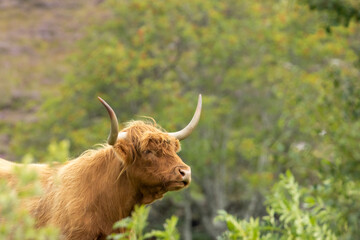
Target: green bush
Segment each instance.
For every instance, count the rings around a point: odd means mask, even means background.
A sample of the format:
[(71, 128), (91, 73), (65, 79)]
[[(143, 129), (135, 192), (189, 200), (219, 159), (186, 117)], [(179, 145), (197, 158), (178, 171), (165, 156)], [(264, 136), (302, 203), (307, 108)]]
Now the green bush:
[(109, 236), (108, 235), (108, 239), (117, 240), (125, 239), (140, 240), (156, 237), (156, 239), (165, 240), (179, 240), (179, 234), (176, 228), (176, 226), (178, 219), (177, 217), (173, 216), (165, 222), (163, 231), (159, 230), (153, 230), (147, 233), (144, 233), (144, 229), (146, 228), (150, 208), (143, 205), (144, 206), (136, 206), (134, 211), (131, 217), (126, 218), (119, 221), (114, 224), (114, 229), (123, 229), (125, 233), (115, 233)]
[(225, 222), (228, 229), (219, 239), (265, 240), (290, 239), (306, 239), (310, 240), (315, 239), (333, 240), (338, 239), (331, 228), (331, 226), (335, 219), (333, 218), (337, 214), (332, 209), (325, 205), (322, 199), (312, 196), (310, 191), (305, 188), (301, 188), (295, 180), (291, 172), (287, 171), (285, 175), (280, 175), (280, 181), (275, 184), (271, 192), (268, 196), (266, 204), (267, 208), (267, 215), (260, 219), (259, 218), (246, 220), (239, 220), (224, 211), (220, 211), (218, 217), (214, 220)]

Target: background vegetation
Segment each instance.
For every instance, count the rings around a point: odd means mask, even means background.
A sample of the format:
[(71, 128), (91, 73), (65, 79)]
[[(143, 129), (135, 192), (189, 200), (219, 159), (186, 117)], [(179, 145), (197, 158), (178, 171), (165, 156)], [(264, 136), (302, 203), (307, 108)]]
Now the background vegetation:
[[(5, 159), (20, 159), (29, 152), (39, 162), (58, 157), (43, 149), (65, 139), (61, 148), (69, 150), (60, 156), (75, 157), (85, 150), (105, 141), (108, 131), (108, 116), (95, 98), (100, 95), (113, 106), (122, 122), (145, 115), (154, 117), (161, 126), (171, 132), (183, 127), (191, 117), (198, 93), (202, 93), (204, 104), (201, 122), (194, 134), (182, 143), (181, 158), (192, 167), (193, 181), (186, 191), (167, 194), (166, 198), (153, 204), (150, 212), (148, 229), (160, 229), (167, 218), (175, 214), (179, 219), (177, 225), (181, 239), (348, 239), (355, 239), (360, 233), (359, 131), (360, 127), (360, 6), (357, 0), (337, 0), (229, 1), (203, 0), (181, 1), (112, 0), (73, 4), (64, 2), (50, 5), (28, 0), (6, 5), (0, 9), (1, 20), (0, 26), (4, 34), (2, 51), (0, 75), (1, 90), (0, 111), (1, 154)], [(65, 12), (74, 16), (49, 27), (58, 38), (36, 37), (24, 34), (15, 35), (10, 20), (29, 22), (23, 13), (56, 16), (64, 16)], [(49, 19), (40, 18), (39, 22), (48, 23)], [(170, 227), (177, 221), (168, 219)]]

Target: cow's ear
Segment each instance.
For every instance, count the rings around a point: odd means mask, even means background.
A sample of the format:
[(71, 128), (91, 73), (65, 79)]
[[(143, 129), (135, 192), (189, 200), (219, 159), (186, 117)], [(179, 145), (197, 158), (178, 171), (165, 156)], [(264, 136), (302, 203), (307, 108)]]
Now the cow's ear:
[(113, 147), (116, 152), (116, 153), (124, 163), (129, 164), (131, 159), (133, 159), (133, 148), (131, 144), (130, 145), (126, 139), (120, 139), (122, 140), (117, 140)]

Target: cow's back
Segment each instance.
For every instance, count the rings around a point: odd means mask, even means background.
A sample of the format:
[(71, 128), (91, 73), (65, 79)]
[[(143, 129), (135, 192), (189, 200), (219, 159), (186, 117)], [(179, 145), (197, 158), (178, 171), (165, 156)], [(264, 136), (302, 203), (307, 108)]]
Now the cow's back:
[(46, 164), (25, 164), (17, 163), (5, 160), (0, 158), (0, 179), (4, 179), (8, 181), (8, 183), (15, 183), (15, 182), (17, 178), (15, 172), (17, 171), (14, 171), (16, 167), (19, 167), (24, 169), (24, 171), (32, 171), (36, 172), (39, 178), (39, 179), (42, 183), (46, 182), (48, 178), (52, 175), (53, 170)]
[[(38, 195), (38, 194), (24, 198), (20, 199), (20, 203), (19, 208), (26, 208), (38, 221), (38, 212), (39, 206), (42, 196), (46, 193), (47, 189), (51, 184), (51, 180), (53, 175), (57, 168), (53, 166), (53, 168), (46, 164), (24, 164), (12, 162), (2, 159), (0, 159), (0, 181), (5, 180), (8, 185), (15, 189), (22, 186), (18, 186), (18, 178), (19, 176), (15, 173), (19, 171), (14, 169), (18, 168), (22, 168), (19, 170), (28, 171), (34, 171), (37, 175), (43, 189), (42, 194)], [(35, 186), (33, 181), (26, 184), (30, 187), (31, 186)], [(48, 203), (44, 203), (41, 205), (45, 205)], [(48, 206), (42, 206), (43, 208)]]
[(0, 179), (3, 180), (7, 181), (8, 183), (12, 183), (15, 179), (15, 177), (13, 173), (13, 170), (16, 165), (17, 164), (0, 158)]

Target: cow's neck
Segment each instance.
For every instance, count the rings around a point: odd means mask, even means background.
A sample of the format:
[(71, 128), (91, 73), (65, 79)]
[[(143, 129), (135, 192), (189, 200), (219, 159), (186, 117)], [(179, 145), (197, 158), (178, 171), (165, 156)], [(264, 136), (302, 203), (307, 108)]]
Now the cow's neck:
[(143, 187), (137, 186), (132, 180), (131, 182), (130, 174), (125, 170), (120, 177), (118, 182), (119, 186), (119, 191), (121, 204), (121, 218), (125, 217), (130, 216), (132, 211), (136, 205), (148, 204), (158, 199), (162, 198), (166, 191), (163, 190), (163, 186), (148, 188), (150, 187)]
[(154, 193), (154, 189), (150, 190), (147, 188), (141, 188), (131, 181), (130, 177), (126, 169), (119, 178), (118, 183), (118, 187), (119, 191), (118, 192), (120, 196), (120, 218), (124, 218), (130, 216), (132, 211), (136, 205), (148, 204), (164, 196), (158, 192)]
[(118, 193), (120, 198), (119, 199), (119, 208), (120, 206), (119, 212), (120, 216), (118, 217), (121, 219), (130, 216), (133, 209), (134, 209), (135, 205), (140, 205), (141, 203), (141, 197), (138, 192), (129, 179), (125, 170), (121, 175), (118, 180)]
[[(118, 220), (130, 216), (132, 211), (136, 205), (148, 204), (162, 197), (165, 192), (157, 188), (141, 188), (131, 181), (130, 173), (123, 169), (124, 165), (112, 148), (110, 147), (99, 151), (85, 163), (91, 165), (93, 166), (86, 168), (89, 170), (88, 174), (82, 175), (88, 181), (84, 184), (89, 184), (89, 179), (92, 185), (91, 191), (99, 193), (94, 196), (97, 200), (92, 202), (98, 206), (108, 206), (117, 212), (111, 213), (105, 209), (98, 209), (112, 215), (103, 217), (112, 220), (115, 216), (112, 214), (116, 214), (116, 220)], [(93, 172), (95, 168), (96, 172)], [(102, 202), (100, 205), (99, 201)]]
[[(119, 157), (114, 151), (112, 147), (106, 149), (106, 159), (101, 166), (96, 169), (102, 169), (103, 173), (101, 175), (104, 179), (103, 183), (99, 192), (99, 197), (104, 202), (98, 206), (109, 206), (114, 211), (116, 211), (116, 220), (118, 220), (130, 216), (133, 209), (135, 205), (140, 204), (139, 196), (138, 192), (129, 179), (122, 163), (122, 161)], [(108, 216), (110, 219), (114, 217), (114, 215)], [(105, 208), (103, 212), (106, 212)]]

